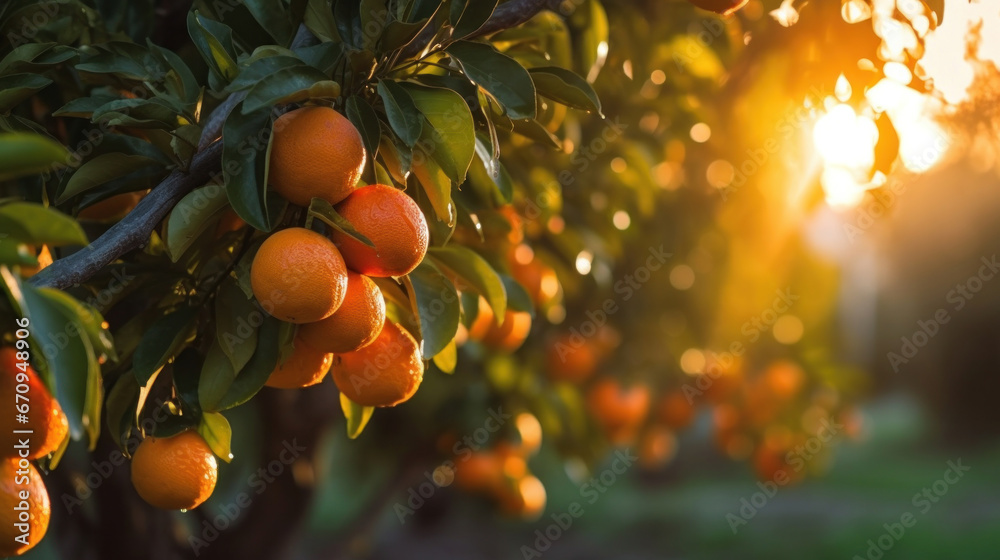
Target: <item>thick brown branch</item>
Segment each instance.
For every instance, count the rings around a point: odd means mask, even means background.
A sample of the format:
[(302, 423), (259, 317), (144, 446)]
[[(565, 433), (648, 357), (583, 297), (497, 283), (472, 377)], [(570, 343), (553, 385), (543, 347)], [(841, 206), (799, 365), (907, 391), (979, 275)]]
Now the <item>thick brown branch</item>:
[(144, 245), (153, 230), (182, 197), (196, 187), (206, 184), (212, 176), (221, 170), (222, 142), (217, 142), (195, 155), (187, 172), (176, 170), (155, 188), (124, 218), (113, 226), (86, 248), (54, 262), (31, 279), (32, 284), (41, 287), (51, 287), (63, 289), (85, 281), (99, 270), (123, 255)]

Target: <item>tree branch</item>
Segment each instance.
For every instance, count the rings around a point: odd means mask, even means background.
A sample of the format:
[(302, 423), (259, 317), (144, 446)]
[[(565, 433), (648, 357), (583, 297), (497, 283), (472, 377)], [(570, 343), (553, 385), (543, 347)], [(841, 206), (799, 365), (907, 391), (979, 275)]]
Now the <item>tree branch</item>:
[(196, 187), (204, 184), (221, 171), (222, 142), (215, 142), (206, 150), (196, 153), (187, 172), (175, 170), (138, 203), (134, 209), (87, 247), (65, 258), (57, 260), (33, 277), (30, 282), (37, 286), (63, 289), (85, 281), (102, 268), (125, 254), (142, 246), (147, 242), (152, 231), (183, 196)]

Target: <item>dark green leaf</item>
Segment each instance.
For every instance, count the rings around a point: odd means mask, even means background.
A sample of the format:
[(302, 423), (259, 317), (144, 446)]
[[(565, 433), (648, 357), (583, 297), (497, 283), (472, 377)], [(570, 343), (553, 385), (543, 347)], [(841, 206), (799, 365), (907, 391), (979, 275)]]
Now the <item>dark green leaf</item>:
[(601, 115), (601, 106), (599, 98), (591, 86), (581, 77), (572, 71), (557, 67), (551, 67), (531, 68), (530, 73), (539, 94), (566, 105)]
[(478, 31), (493, 13), (498, 3), (498, 0), (453, 0), (452, 9), (453, 17), (457, 11), (461, 10), (459, 18), (452, 17), (452, 22), (454, 29), (452, 36), (453, 39), (462, 39)]
[(251, 299), (248, 299), (233, 279), (227, 278), (220, 287), (215, 302), (216, 334), (217, 341), (230, 361), (233, 371), (241, 371), (253, 356), (257, 343), (257, 328), (253, 326), (262, 314)]
[(369, 157), (373, 162), (378, 150), (381, 132), (378, 117), (374, 110), (368, 102), (359, 96), (351, 96), (346, 103), (346, 114), (348, 118), (360, 132), (366, 148)]
[(308, 0), (303, 22), (310, 31), (320, 39), (325, 42), (335, 41), (339, 42), (340, 40), (336, 22), (333, 15), (331, 0)]
[(242, 0), (245, 6), (258, 23), (278, 44), (285, 45), (290, 43), (295, 30), (288, 12), (283, 8), (283, 3), (272, 0)]
[(223, 127), (223, 167), (226, 189), (230, 203), (239, 216), (250, 225), (262, 231), (271, 231), (280, 216), (280, 212), (270, 212), (268, 206), (269, 199), (266, 195), (267, 163), (272, 133), (271, 111), (268, 106), (245, 115), (240, 107), (242, 101), (230, 114)]
[(121, 375), (107, 395), (105, 407), (105, 420), (109, 431), (114, 437), (120, 449), (124, 450), (126, 441), (134, 421), (139, 388), (133, 375)]
[(286, 340), (289, 329), (288, 325), (294, 329), (294, 325), (283, 323), (272, 317), (266, 315), (258, 332), (258, 344), (253, 356), (248, 364), (237, 376), (224, 397), (219, 401), (218, 410), (225, 410), (242, 404), (254, 396), (264, 385), (267, 379), (278, 363), (279, 349)]
[(94, 112), (92, 116), (92, 122), (102, 122), (107, 126), (125, 126), (137, 128), (157, 128), (171, 130), (186, 123), (175, 107), (162, 99), (156, 97), (148, 99), (122, 99), (109, 102)]
[(237, 54), (233, 41), (231, 28), (224, 24), (201, 16), (195, 11), (188, 12), (187, 25), (188, 32), (200, 54), (218, 78), (228, 81), (234, 78), (237, 72), (236, 60)]
[(528, 71), (515, 60), (499, 52), (492, 45), (468, 41), (457, 41), (448, 47), (447, 52), (458, 60), (468, 77), (497, 100), (506, 110), (509, 117), (513, 119), (528, 119), (536, 117), (535, 88)]
[(174, 263), (182, 256), (203, 231), (217, 222), (212, 218), (229, 204), (225, 188), (220, 185), (210, 184), (194, 190), (180, 200), (167, 218), (165, 240), (168, 255)]
[(41, 173), (51, 169), (53, 165), (65, 163), (69, 154), (64, 146), (44, 136), (36, 134), (18, 132), (0, 134), (0, 181)]
[(338, 62), (343, 56), (344, 52), (343, 45), (339, 43), (324, 42), (317, 45), (295, 49), (295, 53), (302, 61), (328, 75), (332, 72)]
[(86, 118), (90, 119), (93, 113), (110, 102), (122, 99), (122, 97), (99, 93), (95, 93), (88, 97), (81, 97), (70, 101), (57, 110), (53, 112), (53, 116), (65, 116)]
[(379, 80), (377, 86), (378, 92), (383, 101), (388, 121), (393, 130), (406, 145), (412, 148), (419, 138), (422, 128), (422, 118), (412, 99), (405, 89), (393, 80)]
[(0, 113), (6, 113), (18, 104), (40, 90), (52, 83), (52, 80), (40, 75), (23, 73), (0, 77)]
[(114, 179), (122, 177), (145, 167), (152, 165), (162, 168), (162, 164), (157, 161), (141, 155), (133, 155), (115, 152), (98, 155), (86, 162), (73, 173), (57, 200), (57, 204), (61, 204), (71, 198), (98, 186), (103, 185)]
[(534, 319), (534, 305), (530, 296), (524, 287), (511, 277), (504, 275), (500, 275), (504, 284), (507, 295), (508, 306), (511, 310), (529, 313)]
[[(486, 260), (477, 253), (461, 245), (451, 245), (447, 247), (429, 247), (427, 254), (438, 264), (453, 272), (470, 287), (485, 298), (497, 317), (503, 317), (507, 307), (507, 293), (502, 279)], [(457, 288), (464, 291), (464, 286), (458, 284)]]
[(14, 202), (0, 206), (0, 230), (19, 240), (36, 245), (46, 244), (53, 245), (88, 245), (88, 239), (76, 221), (70, 217), (55, 210), (35, 203), (19, 202)]
[(281, 103), (302, 101), (310, 97), (310, 90), (317, 83), (329, 82), (328, 77), (317, 69), (303, 64), (278, 70), (261, 80), (251, 88), (242, 104), (242, 111), (246, 114)]
[(463, 183), (474, 153), (475, 131), (472, 116), (468, 106), (459, 94), (449, 89), (427, 87), (408, 83), (404, 85), (416, 106), (431, 125), (423, 129), (420, 144), (425, 153), (431, 155), (454, 182), (459, 184)]
[(173, 357), (178, 353), (192, 333), (195, 327), (194, 320), (198, 310), (193, 307), (185, 306), (165, 315), (152, 324), (143, 336), (133, 356), (133, 372), (140, 386), (145, 386), (148, 380)]
[(198, 392), (198, 398), (201, 408), (206, 411), (213, 411), (218, 410), (219, 404), (229, 390), (236, 377), (236, 372), (233, 368), (232, 363), (220, 346), (217, 341), (210, 348), (205, 358), (199, 379)]
[(459, 324), (460, 310), (458, 295), (452, 282), (433, 265), (427, 261), (423, 261), (408, 276), (411, 304), (418, 318), (421, 338), (420, 349), (424, 360), (431, 359), (444, 349), (453, 340)]

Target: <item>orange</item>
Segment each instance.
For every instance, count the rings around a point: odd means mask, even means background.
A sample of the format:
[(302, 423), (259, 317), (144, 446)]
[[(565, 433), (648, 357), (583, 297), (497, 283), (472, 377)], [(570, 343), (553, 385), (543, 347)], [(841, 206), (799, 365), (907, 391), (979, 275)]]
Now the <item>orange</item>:
[(515, 419), (515, 427), (520, 439), (519, 452), (525, 455), (531, 455), (537, 452), (540, 448), (542, 441), (543, 433), (541, 425), (537, 418), (532, 414), (528, 412), (524, 412), (517, 415)]
[(36, 254), (37, 265), (28, 267), (24, 266), (20, 267), (20, 273), (22, 277), (27, 278), (33, 276), (48, 266), (52, 264), (53, 259), (47, 245), (43, 244), (41, 250), (37, 252), (33, 245), (27, 245), (27, 250), (32, 254)]
[(776, 361), (770, 365), (764, 374), (765, 382), (773, 395), (780, 399), (789, 399), (795, 396), (801, 388), (804, 382), (804, 374), (801, 368), (797, 364), (787, 361)]
[(684, 393), (683, 390), (676, 390), (667, 394), (661, 399), (658, 414), (659, 421), (666, 425), (675, 429), (679, 429), (687, 427), (691, 423), (694, 418), (696, 410), (694, 405)]
[(527, 292), (537, 307), (544, 308), (556, 300), (559, 294), (560, 286), (558, 278), (554, 270), (536, 257), (532, 256), (527, 262), (520, 262), (527, 255), (534, 255), (531, 251), (527, 249), (527, 245), (517, 245), (508, 257), (508, 264), (511, 275)]
[(347, 271), (344, 261), (336, 247), (329, 239), (311, 230), (296, 227), (278, 231), (264, 241), (254, 258), (251, 268), (251, 284), (253, 292), (261, 306), (269, 313), (281, 320), (293, 323), (306, 323), (318, 321), (332, 315), (343, 302), (347, 288)]
[(493, 451), (482, 451), (470, 454), (464, 461), (456, 462), (455, 473), (455, 484), (467, 491), (475, 491), (492, 490), (499, 487), (503, 480), (503, 463)]
[(324, 352), (316, 349), (301, 338), (301, 329), (293, 344), (293, 351), (284, 362), (277, 365), (270, 375), (265, 385), (270, 387), (286, 389), (306, 387), (319, 383), (329, 371), (333, 360), (333, 354)]
[(696, 7), (723, 15), (728, 15), (743, 7), (750, 0), (688, 0)]
[(343, 303), (333, 315), (320, 321), (303, 325), (299, 331), (298, 336), (315, 348), (330, 352), (340, 353), (355, 351), (373, 342), (381, 331), (386, 317), (386, 309), (383, 296), (377, 285), (368, 277), (348, 271), (347, 289)]
[[(20, 438), (30, 438), (27, 459), (35, 459), (49, 454), (56, 450), (66, 437), (69, 429), (68, 420), (57, 401), (52, 396), (42, 381), (26, 360), (28, 353), (20, 352), (13, 347), (0, 348), (0, 398), (4, 402), (10, 403), (11, 409), (9, 417), (3, 419), (3, 425), (0, 429), (0, 456), (13, 456), (20, 452), (15, 446)], [(25, 395), (28, 399), (27, 423), (16, 423), (13, 407), (18, 393)], [(32, 434), (15, 434), (12, 430), (31, 430)], [(17, 391), (17, 385), (21, 385), (27, 392)]]
[(672, 431), (667, 427), (653, 425), (641, 435), (639, 442), (638, 463), (643, 469), (651, 470), (662, 468), (674, 457), (677, 449), (677, 441)]
[(132, 458), (131, 472), (133, 485), (141, 497), (151, 505), (164, 509), (193, 509), (203, 503), (212, 493), (217, 482), (218, 464), (209, 446), (195, 430), (187, 430), (173, 436), (164, 438), (148, 436), (139, 445)]
[(503, 324), (497, 326), (494, 313), (484, 298), (480, 297), (479, 308), (479, 313), (469, 329), (469, 338), (480, 341), (488, 347), (507, 352), (512, 352), (518, 349), (525, 341), (530, 331), (532, 322), (530, 313), (506, 309)]
[(108, 198), (89, 206), (78, 213), (77, 217), (86, 220), (105, 222), (117, 221), (121, 219), (131, 211), (146, 194), (143, 192), (129, 192), (112, 196)]
[(372, 343), (356, 351), (335, 355), (332, 370), (334, 380), (340, 391), (352, 401), (360, 405), (384, 407), (394, 406), (407, 400), (416, 392), (422, 380), (424, 366), (416, 341), (398, 324), (387, 320), (384, 324), (382, 330)]
[(635, 384), (627, 388), (622, 386), (618, 380), (609, 377), (598, 381), (588, 393), (587, 404), (592, 415), (608, 436), (610, 441), (615, 444), (625, 443), (633, 439), (636, 431), (644, 420), (648, 412), (650, 401), (649, 391), (644, 385)]
[(537, 477), (529, 474), (515, 479), (514, 484), (502, 486), (498, 496), (501, 508), (506, 514), (530, 520), (538, 518), (544, 511), (547, 499), (545, 487)]
[(354, 190), (364, 168), (367, 156), (360, 133), (348, 119), (330, 107), (311, 106), (291, 111), (276, 119), (273, 130), (268, 181), (274, 190), (291, 202), (300, 206), (308, 206), (312, 198), (321, 198), (332, 204), (342, 201)]
[(523, 220), (513, 205), (508, 204), (498, 208), (498, 212), (508, 224), (509, 228), (506, 239), (511, 245), (519, 245), (524, 239)]
[[(19, 556), (35, 546), (45, 536), (50, 518), (50, 500), (41, 475), (30, 462), (14, 458), (0, 460), (0, 557)], [(15, 524), (26, 524), (20, 527)]]
[(549, 346), (547, 350), (547, 372), (553, 380), (581, 383), (589, 378), (596, 372), (600, 358), (598, 351), (590, 340), (570, 334), (563, 334), (556, 338)]
[(424, 216), (416, 202), (403, 192), (390, 186), (377, 184), (359, 188), (337, 206), (336, 210), (353, 225), (356, 230), (366, 237), (374, 244), (374, 249), (336, 230), (330, 236), (340, 249), (349, 268), (362, 274), (378, 277), (401, 276), (409, 273), (421, 262), (427, 250), (429, 235), (428, 227)]
[(216, 227), (215, 233), (215, 237), (218, 238), (227, 233), (237, 231), (247, 225), (245, 221), (230, 207), (224, 211)]

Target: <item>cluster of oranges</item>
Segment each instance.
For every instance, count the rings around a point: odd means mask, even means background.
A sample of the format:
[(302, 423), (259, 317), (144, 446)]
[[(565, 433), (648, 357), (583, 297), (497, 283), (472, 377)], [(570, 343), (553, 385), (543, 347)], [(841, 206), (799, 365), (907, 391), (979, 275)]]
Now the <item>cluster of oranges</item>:
[(278, 319), (300, 325), (289, 357), (275, 368), (266, 385), (281, 388), (305, 387), (319, 382), (331, 370), (338, 389), (354, 403), (366, 406), (394, 406), (412, 397), (422, 380), (423, 362), (416, 341), (403, 327), (386, 319), (385, 299), (372, 277), (396, 277), (408, 274), (422, 261), (428, 247), (429, 231), (421, 209), (409, 196), (392, 186), (376, 184), (357, 188), (367, 157), (360, 134), (350, 121), (333, 109), (314, 105), (286, 113), (275, 121), (269, 181), (274, 190), (296, 205), (307, 206), (315, 197), (329, 202), (372, 246), (336, 229), (327, 236), (306, 228), (292, 227), (272, 233), (261, 245), (252, 262), (250, 277), (253, 294), (264, 309)]
[(536, 519), (544, 510), (546, 502), (546, 491), (541, 481), (528, 470), (527, 458), (535, 454), (540, 447), (542, 431), (537, 419), (530, 413), (524, 412), (517, 415), (515, 425), (520, 441), (516, 443), (504, 441), (491, 448), (478, 450), (463, 457), (454, 465), (454, 479), (456, 486), (468, 492), (484, 496), (498, 504), (501, 510), (508, 515), (525, 519)]
[[(12, 347), (0, 348), (0, 400), (9, 404), (9, 414), (4, 420), (0, 435), (0, 556), (20, 555), (35, 546), (45, 535), (50, 517), (50, 500), (41, 475), (30, 461), (46, 456), (58, 449), (68, 434), (69, 426), (67, 417), (28, 362), (28, 353)], [(15, 409), (26, 416), (26, 422), (15, 421)], [(26, 403), (28, 407), (24, 410), (18, 407)], [(27, 401), (19, 399), (18, 395), (26, 397)], [(22, 439), (27, 439), (27, 446), (23, 445)]]

